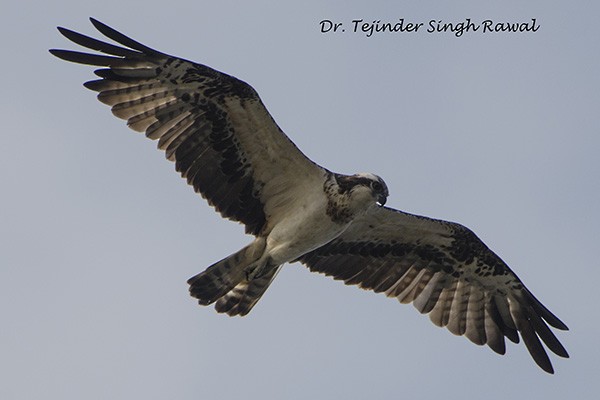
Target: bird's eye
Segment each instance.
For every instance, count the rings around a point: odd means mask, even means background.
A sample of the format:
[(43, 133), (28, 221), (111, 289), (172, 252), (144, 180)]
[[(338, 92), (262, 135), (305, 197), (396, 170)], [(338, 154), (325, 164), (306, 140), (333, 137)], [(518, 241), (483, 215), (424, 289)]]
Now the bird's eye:
[(382, 190), (383, 188), (381, 183), (377, 181), (374, 181), (371, 185), (372, 189), (373, 189), (378, 192)]

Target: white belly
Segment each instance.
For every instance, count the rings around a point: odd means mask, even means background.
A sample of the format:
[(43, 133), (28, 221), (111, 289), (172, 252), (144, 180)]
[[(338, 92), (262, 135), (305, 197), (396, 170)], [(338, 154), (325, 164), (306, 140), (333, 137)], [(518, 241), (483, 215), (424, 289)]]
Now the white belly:
[(292, 261), (305, 254), (327, 243), (342, 233), (350, 224), (340, 224), (333, 222), (326, 212), (326, 204), (312, 204), (308, 206), (302, 207), (302, 211), (293, 214), (279, 222), (269, 234), (267, 238), (266, 252), (273, 261), (274, 264), (282, 264), (286, 262)]

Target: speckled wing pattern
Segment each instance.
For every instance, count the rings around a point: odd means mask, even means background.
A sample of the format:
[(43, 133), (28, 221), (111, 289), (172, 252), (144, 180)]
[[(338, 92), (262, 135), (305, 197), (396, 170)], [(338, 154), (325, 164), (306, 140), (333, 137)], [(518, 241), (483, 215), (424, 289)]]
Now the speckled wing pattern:
[[(86, 87), (98, 92), (99, 100), (111, 106), (113, 114), (125, 120), (130, 127), (155, 140), (187, 182), (225, 217), (245, 224), (247, 233), (266, 236), (307, 188), (322, 187), (328, 172), (304, 156), (279, 128), (252, 87), (235, 78), (205, 66), (159, 52), (139, 43), (91, 18), (94, 26), (103, 34), (123, 46), (114, 45), (59, 27), (61, 34), (79, 45), (105, 54), (91, 54), (65, 50), (50, 50), (54, 55), (68, 61), (103, 67), (94, 72), (101, 78), (85, 83)], [(547, 325), (563, 330), (568, 328), (538, 301), (501, 259), (484, 245), (471, 231), (461, 225), (412, 215), (388, 208), (373, 207), (367, 214), (357, 219), (337, 238), (298, 259), (312, 270), (376, 292), (382, 292), (404, 303), (412, 302), (421, 313), (428, 313), (433, 322), (480, 345), (486, 344), (500, 355), (505, 352), (505, 337), (516, 343), (521, 337), (537, 364), (551, 374), (553, 369), (542, 343), (558, 356), (569, 356)], [(243, 282), (216, 303), (217, 311), (243, 315), (256, 303), (277, 273), (277, 268), (254, 280)]]
[(252, 87), (244, 82), (206, 66), (159, 52), (137, 42), (96, 20), (91, 19), (94, 26), (104, 35), (125, 47), (109, 44), (64, 28), (58, 28), (64, 36), (82, 46), (105, 54), (91, 54), (65, 50), (50, 50), (55, 56), (71, 62), (105, 67), (94, 72), (101, 78), (85, 83), (86, 88), (99, 92), (98, 100), (111, 106), (114, 115), (127, 121), (128, 126), (154, 140), (158, 140), (159, 149), (164, 150), (168, 159), (175, 162), (177, 171), (225, 217), (245, 224), (247, 233), (257, 234), (275, 224), (285, 205), (301, 193), (303, 183), (322, 185), (323, 169), (304, 156), (279, 128)]
[(519, 343), (519, 333), (535, 362), (550, 374), (554, 370), (540, 339), (553, 352), (562, 357), (569, 356), (547, 324), (564, 331), (567, 326), (541, 304), (502, 260), (482, 243), (473, 232), (459, 224), (412, 215), (386, 207), (372, 209), (365, 216), (354, 221), (344, 233), (329, 243), (303, 256), (299, 260), (313, 271), (326, 274), (349, 285), (357, 285), (364, 289), (381, 292), (404, 303), (412, 303), (422, 314), (429, 314), (431, 321), (438, 326), (447, 328), (456, 335), (463, 335), (478, 345), (486, 344), (498, 354), (505, 354), (505, 336), (514, 343)]

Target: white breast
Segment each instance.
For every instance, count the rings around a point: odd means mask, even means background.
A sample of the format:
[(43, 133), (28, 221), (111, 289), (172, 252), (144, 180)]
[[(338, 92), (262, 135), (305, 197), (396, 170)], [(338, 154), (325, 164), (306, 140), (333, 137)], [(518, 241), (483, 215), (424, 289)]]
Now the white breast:
[(333, 222), (326, 212), (327, 206), (327, 198), (322, 191), (301, 197), (289, 213), (272, 229), (267, 238), (267, 251), (274, 263), (281, 264), (294, 260), (306, 253), (318, 248), (338, 236), (348, 227), (349, 223), (344, 225)]

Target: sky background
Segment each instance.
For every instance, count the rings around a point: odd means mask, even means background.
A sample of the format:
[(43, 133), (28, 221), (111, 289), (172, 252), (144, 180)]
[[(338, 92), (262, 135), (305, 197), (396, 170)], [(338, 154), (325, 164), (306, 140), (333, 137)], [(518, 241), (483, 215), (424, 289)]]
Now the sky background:
[[(274, 1), (67, 1), (28, 2), (4, 1), (0, 17), (2, 142), (0, 216), (0, 399), (328, 399), (403, 398), (418, 399), (595, 398), (600, 390), (599, 301), (600, 141), (598, 118), (600, 101), (598, 3), (504, 1), (485, 5), (480, 2), (297, 2), (292, 5)], [(471, 228), (512, 267), (533, 293), (572, 329), (557, 334), (572, 357), (567, 360), (551, 356), (557, 374), (547, 375), (534, 364), (523, 345), (509, 344), (503, 357), (437, 327), (409, 305), (333, 281), (298, 264), (287, 265), (249, 317), (230, 318), (198, 305), (188, 294), (186, 279), (250, 242), (240, 225), (222, 219), (182, 180), (152, 142), (128, 129), (81, 84), (93, 78), (92, 68), (59, 61), (46, 51), (50, 48), (75, 48), (54, 29), (58, 25), (97, 36), (87, 17), (93, 16), (157, 50), (206, 64), (244, 80), (255, 87), (277, 122), (305, 154), (326, 168), (343, 173), (369, 171), (384, 177), (390, 190), (388, 205), (405, 211), (459, 222)], [(395, 21), (400, 17), (412, 22), (482, 20), (529, 22), (534, 17), (541, 26), (536, 33), (430, 34), (426, 32), (366, 35), (350, 32), (352, 19)], [(320, 34), (319, 20), (343, 22), (347, 32)]]

